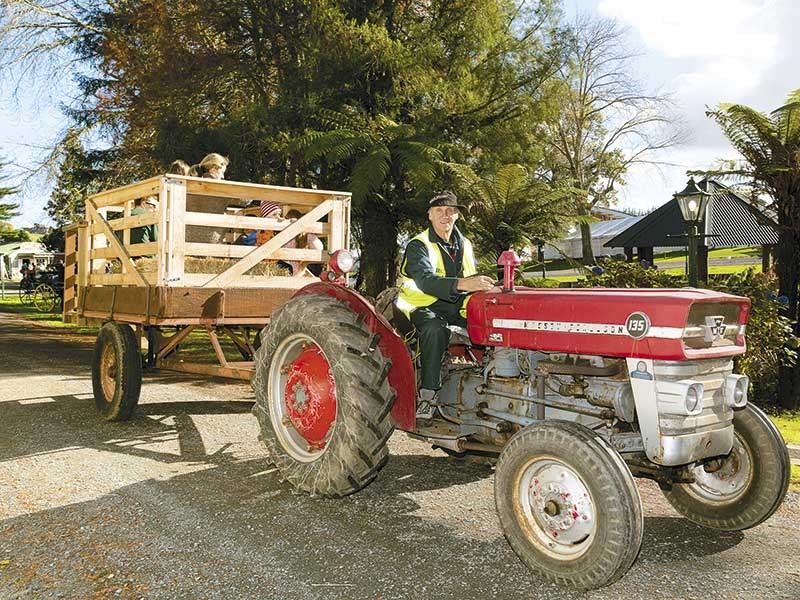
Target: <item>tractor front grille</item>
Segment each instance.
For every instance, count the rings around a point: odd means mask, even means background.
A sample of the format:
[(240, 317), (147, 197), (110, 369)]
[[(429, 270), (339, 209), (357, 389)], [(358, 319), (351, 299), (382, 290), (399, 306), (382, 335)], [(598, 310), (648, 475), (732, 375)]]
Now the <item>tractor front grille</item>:
[[(736, 345), (736, 339), (740, 329), (739, 323), (740, 306), (735, 303), (728, 302), (726, 303), (695, 303), (691, 307), (682, 337), (685, 348), (691, 350), (705, 349)], [(707, 339), (706, 317), (722, 317), (725, 331), (723, 335), (710, 340)]]
[(731, 424), (733, 417), (733, 410), (726, 407), (723, 395), (724, 378), (733, 372), (733, 362), (728, 358), (686, 361), (654, 361), (654, 375), (656, 381), (666, 381), (675, 382), (689, 380), (704, 384), (703, 411), (695, 416), (678, 415), (666, 413), (659, 410), (659, 424), (662, 435), (679, 435), (684, 433), (705, 431), (727, 427)]

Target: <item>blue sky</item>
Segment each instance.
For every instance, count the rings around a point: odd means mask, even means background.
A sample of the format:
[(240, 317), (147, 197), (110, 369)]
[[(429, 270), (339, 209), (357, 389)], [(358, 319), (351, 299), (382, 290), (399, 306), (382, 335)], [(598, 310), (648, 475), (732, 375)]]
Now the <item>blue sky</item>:
[[(704, 115), (705, 107), (724, 101), (742, 103), (767, 111), (780, 106), (789, 92), (800, 87), (800, 77), (795, 78), (800, 64), (800, 36), (796, 33), (800, 19), (800, 1), (787, 0), (563, 0), (567, 16), (582, 12), (614, 18), (628, 28), (631, 46), (640, 52), (636, 73), (649, 89), (671, 94), (690, 133), (690, 139), (683, 146), (662, 152), (656, 159), (673, 164), (657, 168), (644, 166), (632, 170), (619, 194), (618, 208), (646, 209), (661, 205), (686, 184), (686, 170), (710, 167), (718, 159), (736, 157), (734, 152), (712, 121)], [(57, 107), (72, 96), (68, 78), (37, 85), (22, 85), (14, 95), (13, 78), (6, 74), (0, 80), (0, 157), (14, 166), (4, 171), (18, 178), (46, 155), (48, 146), (59, 137), (65, 123)], [(43, 208), (49, 193), (49, 183), (39, 178), (30, 182), (16, 199), (22, 203), (22, 214), (13, 220), (14, 226), (25, 226), (48, 220)]]

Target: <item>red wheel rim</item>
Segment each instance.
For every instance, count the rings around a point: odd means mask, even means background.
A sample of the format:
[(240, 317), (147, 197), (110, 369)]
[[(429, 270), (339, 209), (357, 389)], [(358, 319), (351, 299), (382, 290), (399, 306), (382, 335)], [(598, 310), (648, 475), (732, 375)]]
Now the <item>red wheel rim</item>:
[(336, 418), (336, 390), (329, 363), (319, 347), (313, 343), (304, 348), (298, 357), (292, 362), (288, 372), (284, 393), (284, 399), (288, 416), (294, 429), (313, 447), (323, 449)]

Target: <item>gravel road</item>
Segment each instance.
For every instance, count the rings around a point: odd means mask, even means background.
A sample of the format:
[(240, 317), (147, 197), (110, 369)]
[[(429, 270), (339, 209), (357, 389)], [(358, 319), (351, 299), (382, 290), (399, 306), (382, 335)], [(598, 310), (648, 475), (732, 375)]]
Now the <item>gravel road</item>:
[(800, 598), (800, 498), (794, 493), (766, 524), (742, 533), (723, 533), (697, 527), (675, 513), (650, 481), (639, 482), (645, 509), (645, 536), (639, 561), (619, 583), (593, 593), (579, 594), (536, 581), (517, 559), (503, 537), (494, 511), (492, 470), (489, 466), (459, 461), (397, 432), (390, 441), (391, 459), (372, 486), (343, 500), (321, 500), (293, 494), (272, 469), (256, 439), (257, 425), (249, 411), (254, 397), (249, 386), (221, 381), (191, 379), (163, 372), (146, 375), (141, 404), (131, 423), (103, 423), (96, 417), (91, 396), (90, 360), (93, 338), (42, 328), (0, 312), (0, 598), (325, 599), (489, 599), (748, 598), (795, 599)]

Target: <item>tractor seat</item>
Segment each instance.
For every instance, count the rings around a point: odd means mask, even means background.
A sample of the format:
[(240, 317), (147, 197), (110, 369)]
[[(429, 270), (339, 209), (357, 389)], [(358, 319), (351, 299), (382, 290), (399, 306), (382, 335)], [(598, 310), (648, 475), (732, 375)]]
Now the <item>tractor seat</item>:
[(464, 327), (456, 325), (447, 325), (451, 333), (450, 342), (451, 345), (462, 345), (471, 346), (472, 344), (467, 329)]
[(405, 314), (395, 305), (395, 301), (400, 292), (399, 287), (393, 287), (385, 290), (378, 295), (375, 302), (375, 309), (379, 313), (393, 326), (402, 337), (407, 338), (415, 331), (414, 326)]

